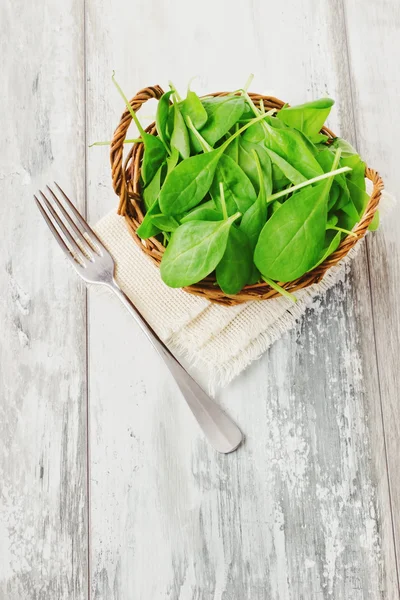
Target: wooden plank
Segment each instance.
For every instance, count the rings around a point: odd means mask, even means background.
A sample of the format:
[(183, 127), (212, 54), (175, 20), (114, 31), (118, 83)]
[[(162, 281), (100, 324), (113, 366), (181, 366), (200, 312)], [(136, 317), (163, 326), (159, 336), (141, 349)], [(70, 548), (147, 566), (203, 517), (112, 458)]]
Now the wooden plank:
[[(399, 161), (400, 152), (395, 142), (400, 134), (400, 125), (397, 118), (397, 100), (400, 94), (400, 78), (394, 57), (400, 55), (400, 9), (397, 1), (373, 3), (366, 11), (364, 3), (354, 0), (346, 0), (346, 7), (355, 120), (358, 147), (368, 162), (382, 174), (388, 190), (397, 196), (400, 185)], [(375, 332), (375, 340), (379, 369), (379, 381), (382, 400), (382, 419), (384, 428), (386, 451), (388, 460), (394, 531), (397, 544), (397, 569), (400, 570), (400, 409), (398, 400), (400, 385), (400, 365), (398, 348), (400, 337), (400, 310), (398, 300), (398, 293), (400, 282), (400, 213), (397, 207), (383, 222), (379, 231), (368, 240), (369, 268), (372, 287), (372, 304)]]
[(64, 259), (33, 202), (32, 194), (55, 178), (84, 206), (84, 134), (83, 17), (79, 1), (68, 0), (61, 5), (54, 0), (33, 4), (5, 0), (1, 6), (3, 84), (1, 88), (1, 190), (0, 221), (2, 225), (0, 260), (0, 332), (0, 598), (10, 600), (54, 599), (83, 600), (87, 598), (86, 357), (85, 336), (85, 290)]
[[(241, 598), (284, 600), (290, 598), (353, 600), (397, 597), (393, 575), (394, 551), (382, 427), (379, 412), (379, 388), (371, 327), (365, 326), (372, 321), (366, 253), (361, 250), (350, 275), (311, 310), (294, 332), (285, 336), (259, 361), (217, 397), (248, 436), (245, 446), (230, 456), (216, 456), (203, 439), (167, 374), (117, 302), (106, 294), (92, 293), (89, 306), (92, 487), (92, 590), (94, 598), (211, 598), (218, 600)], [(168, 5), (138, 1), (133, 9), (121, 1), (88, 1), (88, 70), (92, 76), (88, 90), (88, 140), (108, 139), (123, 107), (108, 82), (113, 67), (128, 95), (147, 85), (157, 83), (165, 87), (170, 76), (182, 90), (193, 74), (200, 74), (197, 90), (236, 89), (247, 79), (250, 64), (256, 75), (254, 91), (271, 92), (293, 103), (328, 93), (338, 100), (330, 126), (351, 138), (354, 130), (347, 59), (344, 15), (336, 6), (314, 1), (269, 3), (204, 2), (194, 21), (192, 7), (181, 1)], [(96, 219), (114, 204), (107, 168), (108, 149), (96, 148), (88, 155), (90, 218)], [(378, 507), (385, 518), (377, 519)]]

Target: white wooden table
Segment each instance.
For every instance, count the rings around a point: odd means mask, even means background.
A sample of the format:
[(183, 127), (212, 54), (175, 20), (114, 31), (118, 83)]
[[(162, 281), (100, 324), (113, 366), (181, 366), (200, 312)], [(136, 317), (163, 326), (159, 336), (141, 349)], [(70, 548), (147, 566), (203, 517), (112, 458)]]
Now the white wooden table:
[(90, 142), (110, 138), (124, 107), (110, 82), (113, 68), (128, 95), (157, 82), (165, 88), (169, 78), (182, 90), (194, 74), (199, 92), (239, 88), (254, 71), (253, 91), (272, 93), (294, 104), (329, 93), (337, 101), (329, 125), (355, 144), (365, 159), (382, 174), (390, 191), (400, 193), (400, 68), (400, 5), (398, 0), (265, 1), (205, 0), (201, 2), (149, 0), (46, 0), (36, 3), (2, 0), (0, 17), (2, 68), (0, 127), (0, 590), (0, 600), (320, 600), (399, 599), (400, 511), (400, 302), (400, 212), (396, 210), (360, 252), (346, 280), (317, 301), (313, 310), (217, 398), (247, 434), (246, 444), (235, 454), (220, 457), (207, 445), (169, 377), (118, 302), (108, 295), (86, 292), (52, 240), (32, 200), (32, 193), (55, 178), (64, 184), (93, 222), (117, 205), (110, 181), (108, 148), (87, 149)]

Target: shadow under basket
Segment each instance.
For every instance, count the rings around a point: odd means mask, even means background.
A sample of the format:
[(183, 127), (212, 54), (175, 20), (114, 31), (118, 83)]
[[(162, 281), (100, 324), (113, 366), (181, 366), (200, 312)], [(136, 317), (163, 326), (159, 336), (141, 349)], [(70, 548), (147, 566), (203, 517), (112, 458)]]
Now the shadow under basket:
[[(113, 187), (120, 200), (118, 213), (124, 216), (133, 238), (141, 249), (159, 267), (165, 248), (157, 238), (141, 240), (135, 232), (144, 219), (144, 207), (140, 192), (140, 170), (143, 151), (143, 144), (138, 143), (133, 145), (125, 159), (123, 158), (124, 142), (132, 117), (128, 110), (125, 110), (113, 137), (111, 145), (111, 163)], [(326, 271), (343, 259), (347, 254), (365, 235), (377, 209), (384, 184), (378, 172), (367, 167), (364, 175), (373, 183), (372, 192), (363, 217), (353, 230), (354, 234), (343, 239), (338, 249), (320, 265), (296, 280), (280, 285), (287, 290), (293, 292), (321, 281)], [(228, 296), (218, 287), (214, 276), (210, 275), (198, 283), (182, 289), (187, 292), (205, 298), (212, 302), (227, 305), (234, 305), (248, 301), (272, 299), (281, 295), (264, 282), (246, 286), (236, 295)], [(165, 92), (158, 86), (143, 88), (130, 102), (132, 109), (136, 112), (149, 99), (159, 99)], [(266, 109), (281, 109), (285, 103), (275, 97), (249, 93), (255, 104), (262, 100)], [(321, 131), (331, 139), (337, 137), (325, 126)], [(154, 122), (145, 130), (150, 134), (157, 135)], [(227, 92), (219, 92), (209, 95), (218, 96), (226, 95)]]

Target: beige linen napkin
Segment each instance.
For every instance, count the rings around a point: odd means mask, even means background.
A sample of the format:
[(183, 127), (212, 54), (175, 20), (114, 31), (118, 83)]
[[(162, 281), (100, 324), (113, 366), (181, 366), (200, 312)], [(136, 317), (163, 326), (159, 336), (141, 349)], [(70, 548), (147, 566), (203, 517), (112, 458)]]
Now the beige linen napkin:
[[(158, 269), (133, 241), (123, 217), (113, 212), (107, 215), (93, 227), (116, 261), (116, 280), (148, 322), (167, 345), (179, 355), (185, 357), (186, 364), (196, 366), (197, 370), (207, 375), (203, 378), (208, 384), (210, 393), (214, 393), (218, 387), (226, 385), (289, 329), (294, 325), (317, 295), (323, 294), (344, 274), (346, 267), (359, 249), (361, 242), (335, 267), (329, 270), (321, 282), (297, 293), (297, 304), (284, 297), (263, 301), (254, 301), (231, 307), (219, 306), (180, 290), (167, 287), (161, 280)], [(385, 192), (380, 205), (393, 204), (393, 198)]]

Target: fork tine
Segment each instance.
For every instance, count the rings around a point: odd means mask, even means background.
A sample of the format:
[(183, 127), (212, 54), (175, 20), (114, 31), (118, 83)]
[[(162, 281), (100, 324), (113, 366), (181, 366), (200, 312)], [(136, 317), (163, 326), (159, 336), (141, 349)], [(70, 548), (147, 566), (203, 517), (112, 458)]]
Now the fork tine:
[(53, 182), (57, 187), (63, 196), (70, 209), (88, 236), (90, 241), (98, 246), (98, 249), (102, 255), (103, 252), (108, 253), (107, 249), (104, 246), (96, 234), (82, 216), (70, 200), (66, 194), (62, 189), (57, 182)]
[(58, 198), (48, 184), (47, 187), (53, 198), (55, 203), (60, 210), (65, 220), (70, 227), (74, 232), (78, 239), (78, 240), (90, 257), (91, 257), (93, 252), (97, 252), (97, 249), (92, 246), (84, 236), (82, 231), (78, 227), (64, 207), (62, 203)]
[(81, 249), (77, 243), (75, 239), (67, 228), (64, 223), (51, 204), (45, 195), (42, 191), (40, 191), (43, 201), (38, 200), (44, 211), (45, 211), (48, 218), (52, 223), (57, 225), (61, 230), (66, 239), (70, 245), (69, 251), (72, 255), (75, 254), (79, 258), (79, 262), (85, 266), (86, 266), (88, 259), (83, 253)]
[(81, 263), (77, 259), (75, 255), (71, 250), (59, 233), (57, 229), (54, 225), (46, 210), (35, 194), (34, 197), (36, 204), (48, 226), (56, 241), (67, 256), (80, 266), (82, 267)]

